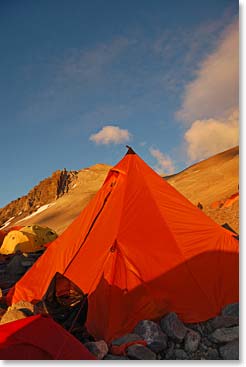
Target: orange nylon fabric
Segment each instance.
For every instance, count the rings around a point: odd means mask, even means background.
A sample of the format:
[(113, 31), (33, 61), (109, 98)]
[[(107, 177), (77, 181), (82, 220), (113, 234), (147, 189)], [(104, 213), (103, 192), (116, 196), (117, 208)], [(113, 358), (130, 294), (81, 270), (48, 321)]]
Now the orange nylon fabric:
[(33, 301), (42, 298), (52, 278), (57, 271), (68, 277), (88, 295), (89, 307), (87, 321), (87, 329), (95, 338), (110, 341), (132, 331), (137, 322), (143, 319), (156, 319), (168, 312), (175, 311), (184, 322), (197, 322), (211, 318), (218, 314), (224, 305), (238, 301), (239, 293), (239, 281), (238, 242), (231, 233), (214, 222), (157, 174), (137, 154), (126, 154), (124, 158), (110, 171), (101, 189), (79, 216), (47, 250), (17, 284), (12, 292), (12, 303), (23, 300)]
[(229, 198), (227, 199), (223, 205), (223, 208), (225, 208), (229, 207), (235, 202), (239, 200), (239, 192), (238, 192), (234, 194)]

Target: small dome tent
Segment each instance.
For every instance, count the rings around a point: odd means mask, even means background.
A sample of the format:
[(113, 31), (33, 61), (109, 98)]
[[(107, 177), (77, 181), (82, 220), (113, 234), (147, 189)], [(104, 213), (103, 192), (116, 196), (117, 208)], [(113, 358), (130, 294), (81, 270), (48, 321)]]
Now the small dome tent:
[(24, 227), (19, 230), (13, 230), (9, 232), (5, 237), (3, 241), (2, 245), (0, 249), (0, 254), (5, 255), (13, 254), (19, 251), (28, 253), (31, 252), (36, 252), (41, 250), (45, 248), (44, 245), (56, 239), (58, 235), (54, 231), (47, 227), (42, 227), (38, 225), (28, 226)]

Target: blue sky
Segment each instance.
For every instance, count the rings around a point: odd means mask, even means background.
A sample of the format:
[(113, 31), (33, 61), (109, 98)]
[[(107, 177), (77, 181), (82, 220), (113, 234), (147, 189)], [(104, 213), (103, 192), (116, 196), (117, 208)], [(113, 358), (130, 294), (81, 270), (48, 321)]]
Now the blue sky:
[(158, 172), (167, 174), (176, 172), (193, 163), (238, 144), (238, 3), (233, 0), (185, 0), (149, 0), (101, 1), (97, 0), (21, 1), (0, 1), (0, 109), (1, 137), (0, 152), (1, 156), (0, 207), (25, 194), (36, 184), (57, 169), (80, 169), (98, 163), (114, 164), (126, 153), (125, 144), (129, 144)]

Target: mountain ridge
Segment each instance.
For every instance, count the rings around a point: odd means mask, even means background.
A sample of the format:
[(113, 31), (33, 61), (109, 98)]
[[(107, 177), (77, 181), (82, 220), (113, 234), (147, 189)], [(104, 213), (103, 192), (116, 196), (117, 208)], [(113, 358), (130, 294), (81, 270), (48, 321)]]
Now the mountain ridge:
[[(49, 177), (41, 181), (24, 196), (13, 201), (0, 210), (0, 228), (6, 228), (15, 224), (26, 225), (34, 223), (49, 226), (54, 229), (60, 234), (82, 210), (101, 187), (111, 166), (101, 163), (99, 163), (76, 171), (68, 171), (65, 169), (56, 171)], [(239, 227), (239, 219), (238, 217), (239, 205), (238, 201), (228, 208), (212, 208), (211, 206), (215, 200), (225, 200), (238, 191), (239, 147), (234, 147), (200, 162), (196, 163), (173, 175), (163, 177), (173, 186), (195, 205), (201, 202), (204, 212), (221, 225), (227, 221), (237, 232)]]

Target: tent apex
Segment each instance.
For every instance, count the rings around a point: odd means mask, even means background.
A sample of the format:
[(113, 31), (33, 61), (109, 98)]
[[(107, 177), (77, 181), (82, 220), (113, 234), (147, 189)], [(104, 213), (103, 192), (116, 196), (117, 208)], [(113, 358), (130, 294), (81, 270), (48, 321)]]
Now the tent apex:
[(126, 145), (126, 146), (128, 149), (127, 154), (126, 152), (126, 156), (128, 154), (137, 154), (135, 152), (130, 146)]

